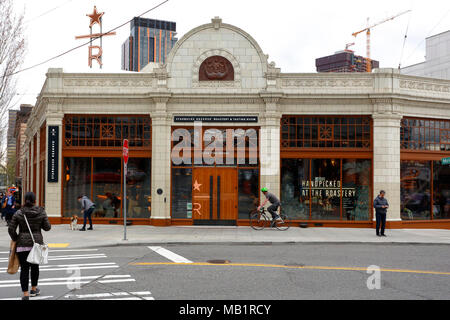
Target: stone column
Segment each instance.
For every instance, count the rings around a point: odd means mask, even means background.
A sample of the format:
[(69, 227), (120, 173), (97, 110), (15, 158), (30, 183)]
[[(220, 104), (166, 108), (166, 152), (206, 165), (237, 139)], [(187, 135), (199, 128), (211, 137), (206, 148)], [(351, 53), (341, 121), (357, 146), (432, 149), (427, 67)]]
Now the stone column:
[(374, 167), (374, 197), (378, 195), (380, 190), (385, 190), (390, 206), (388, 210), (387, 221), (392, 222), (401, 222), (400, 209), (400, 128), (402, 116), (394, 112), (390, 102), (383, 102), (377, 101), (373, 118)]
[(53, 126), (59, 127), (59, 144), (58, 175), (58, 182), (54, 183), (49, 183), (47, 177), (43, 183), (46, 183), (45, 192), (45, 205), (46, 211), (49, 217), (61, 218), (63, 213), (62, 202), (62, 185), (63, 181), (62, 180), (63, 160), (62, 149), (64, 141), (63, 136), (63, 114), (53, 114), (47, 118), (46, 139), (46, 146), (45, 151), (47, 156), (46, 157), (45, 166), (44, 170), (48, 170), (48, 147), (49, 149), (48, 142), (49, 140), (48, 127)]
[(260, 179), (261, 187), (265, 187), (269, 189), (270, 192), (280, 197), (280, 128), (281, 114), (279, 113), (277, 104), (281, 96), (265, 93), (260, 96), (262, 96), (266, 104), (264, 116), (261, 120), (260, 155), (261, 168)]
[(36, 188), (35, 192), (36, 200), (36, 205), (39, 205), (40, 187), (40, 128), (39, 126), (36, 132), (36, 155), (33, 156), (36, 158)]
[[(170, 214), (171, 184), (171, 161), (170, 157), (171, 149), (171, 120), (167, 115), (167, 108), (168, 96), (154, 98), (155, 105), (155, 111), (152, 115), (152, 172), (151, 176), (152, 184), (152, 191), (151, 216), (152, 224), (158, 226), (165, 226), (170, 225), (171, 213)], [(158, 189), (162, 190), (163, 194), (158, 194)]]

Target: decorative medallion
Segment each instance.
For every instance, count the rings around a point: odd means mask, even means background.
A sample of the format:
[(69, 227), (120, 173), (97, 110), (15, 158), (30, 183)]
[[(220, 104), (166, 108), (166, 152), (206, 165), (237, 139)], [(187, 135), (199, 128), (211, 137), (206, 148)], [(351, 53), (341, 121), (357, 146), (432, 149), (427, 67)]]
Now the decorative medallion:
[(319, 141), (332, 141), (334, 136), (334, 127), (330, 125), (319, 125)]
[(106, 124), (102, 124), (101, 127), (101, 139), (108, 140), (114, 139), (114, 126)]
[(234, 70), (233, 66), (230, 61), (225, 58), (221, 56), (212, 56), (204, 61), (200, 67), (199, 74), (199, 81), (234, 81)]

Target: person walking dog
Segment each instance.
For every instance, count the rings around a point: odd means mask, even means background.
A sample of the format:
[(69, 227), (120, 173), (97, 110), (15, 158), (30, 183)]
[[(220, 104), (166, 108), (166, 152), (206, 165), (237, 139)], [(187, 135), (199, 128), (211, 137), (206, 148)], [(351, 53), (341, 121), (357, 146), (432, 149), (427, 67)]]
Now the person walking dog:
[[(22, 300), (29, 300), (30, 296), (32, 297), (40, 295), (40, 289), (37, 288), (39, 277), (39, 265), (27, 263), (28, 255), (33, 247), (33, 238), (36, 243), (44, 244), (43, 238), (41, 230), (48, 231), (52, 228), (44, 208), (35, 206), (36, 200), (35, 193), (29, 192), (25, 194), (25, 203), (24, 207), (17, 211), (13, 216), (10, 222), (8, 229), (9, 234), (12, 240), (17, 242), (17, 247), (16, 251), (19, 258), (21, 268), (20, 277), (20, 281), (23, 294)], [(28, 289), (30, 274), (31, 270), (31, 290), (29, 293)], [(32, 233), (33, 237), (31, 235), (25, 219), (26, 218)], [(17, 227), (19, 227), (19, 233), (17, 233)]]
[(95, 209), (95, 204), (86, 196), (81, 195), (76, 199), (81, 203), (82, 211), (81, 211), (84, 215), (84, 222), (83, 227), (79, 230), (82, 231), (86, 231), (86, 227), (87, 219), (89, 219), (90, 228), (87, 229), (89, 230), (93, 230), (92, 220), (91, 216), (93, 212)]
[[(387, 209), (389, 208), (389, 204), (386, 198), (385, 197), (385, 191), (381, 190), (379, 195), (375, 198), (374, 203), (374, 207), (376, 211), (376, 235), (385, 237), (385, 229), (386, 221)], [(381, 226), (381, 234), (380, 231), (380, 224)]]

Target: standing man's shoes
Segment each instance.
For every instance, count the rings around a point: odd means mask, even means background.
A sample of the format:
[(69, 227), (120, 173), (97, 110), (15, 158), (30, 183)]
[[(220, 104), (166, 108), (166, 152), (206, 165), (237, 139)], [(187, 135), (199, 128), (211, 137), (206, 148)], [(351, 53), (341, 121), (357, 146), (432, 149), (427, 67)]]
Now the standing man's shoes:
[(91, 227), (86, 230), (93, 230), (93, 228)]
[(388, 237), (384, 234), (381, 234), (382, 237)]
[(30, 292), (30, 296), (32, 297), (39, 296), (40, 294), (40, 289), (38, 288), (36, 288), (36, 291), (32, 290)]
[(84, 228), (82, 228), (78, 231), (86, 231), (86, 229)]

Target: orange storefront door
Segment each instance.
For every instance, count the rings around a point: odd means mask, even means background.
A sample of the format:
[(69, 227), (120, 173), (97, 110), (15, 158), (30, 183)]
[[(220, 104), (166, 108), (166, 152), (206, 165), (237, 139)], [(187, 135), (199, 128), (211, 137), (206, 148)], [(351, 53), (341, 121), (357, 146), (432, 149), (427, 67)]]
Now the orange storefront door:
[(194, 224), (201, 225), (235, 225), (237, 220), (238, 197), (237, 178), (237, 169), (233, 168), (218, 168), (195, 168), (193, 172), (193, 216)]

